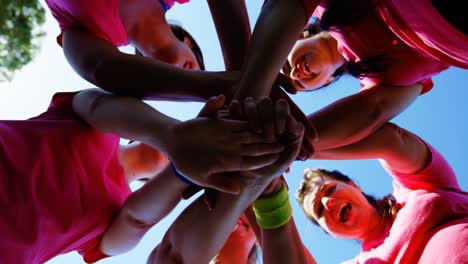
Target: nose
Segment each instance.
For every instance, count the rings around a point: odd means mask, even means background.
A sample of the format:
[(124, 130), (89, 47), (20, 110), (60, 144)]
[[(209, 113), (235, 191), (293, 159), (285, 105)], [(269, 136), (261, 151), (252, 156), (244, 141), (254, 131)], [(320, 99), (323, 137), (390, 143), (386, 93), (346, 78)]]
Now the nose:
[(326, 210), (330, 210), (333, 206), (335, 203), (336, 202), (334, 198), (324, 197), (322, 197), (321, 201), (324, 206)]

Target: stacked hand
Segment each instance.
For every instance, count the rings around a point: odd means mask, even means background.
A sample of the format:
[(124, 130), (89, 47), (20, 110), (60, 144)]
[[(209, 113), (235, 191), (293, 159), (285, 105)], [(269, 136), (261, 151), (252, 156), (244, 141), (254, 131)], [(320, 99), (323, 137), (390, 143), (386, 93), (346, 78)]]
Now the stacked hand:
[(283, 145), (250, 131), (248, 122), (228, 119), (213, 116), (215, 112), (224, 106), (224, 97), (220, 96), (210, 100), (201, 111), (200, 116), (210, 116), (212, 117), (199, 117), (180, 124), (174, 127), (169, 139), (172, 143), (168, 152), (171, 159), (178, 171), (193, 182), (199, 185), (230, 193), (238, 193), (240, 189), (240, 177), (230, 177), (226, 172), (251, 170), (256, 170), (275, 163), (284, 149)]

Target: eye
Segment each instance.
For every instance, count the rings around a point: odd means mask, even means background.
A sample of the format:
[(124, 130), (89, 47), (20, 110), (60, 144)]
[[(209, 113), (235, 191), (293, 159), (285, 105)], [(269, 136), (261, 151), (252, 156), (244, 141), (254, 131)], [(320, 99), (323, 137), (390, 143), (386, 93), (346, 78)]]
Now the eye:
[(328, 189), (326, 192), (326, 195), (329, 196), (334, 193), (336, 189), (336, 185), (334, 185), (329, 188)]
[(317, 214), (318, 218), (322, 217), (324, 209), (324, 208), (321, 202), (320, 202), (318, 207), (317, 210)]

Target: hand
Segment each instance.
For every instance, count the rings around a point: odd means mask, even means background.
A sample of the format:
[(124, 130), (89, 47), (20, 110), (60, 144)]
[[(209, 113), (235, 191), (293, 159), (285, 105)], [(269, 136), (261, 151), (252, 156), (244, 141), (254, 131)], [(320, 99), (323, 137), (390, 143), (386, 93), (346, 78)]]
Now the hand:
[(244, 172), (241, 173), (244, 175), (259, 176), (263, 179), (276, 177), (285, 172), (296, 157), (290, 155), (297, 155), (299, 151), (304, 133), (304, 126), (293, 118), (290, 114), (288, 103), (282, 99), (278, 100), (273, 104), (270, 98), (263, 98), (256, 104), (252, 98), (246, 98), (242, 105), (237, 101), (233, 101), (229, 109), (232, 116), (238, 116), (242, 114), (248, 119), (251, 129), (257, 132), (261, 132), (268, 142), (281, 142), (286, 149), (280, 154), (280, 158), (274, 163), (266, 167)]
[(292, 79), (286, 75), (281, 73), (279, 73), (275, 81), (274, 86), (282, 87), (285, 91), (291, 94), (296, 94), (297, 92), (297, 90), (294, 84)]
[(290, 109), (291, 114), (295, 119), (303, 124), (305, 128), (305, 130), (302, 144), (301, 149), (298, 155), (298, 159), (305, 160), (313, 156), (314, 152), (314, 148), (313, 144), (318, 137), (317, 131), (315, 127), (308, 118), (294, 102), (290, 99), (288, 95), (283, 92), (279, 87), (274, 87), (271, 91), (270, 97), (273, 100), (285, 99)]
[[(197, 184), (230, 193), (239, 193), (240, 183), (238, 178), (226, 176), (223, 172), (230, 171), (253, 170), (272, 164), (277, 160), (284, 148), (280, 143), (267, 144), (262, 137), (249, 131), (248, 122), (216, 118), (199, 117), (176, 125), (172, 130), (169, 137), (170, 142), (169, 153), (170, 158), (179, 171), (190, 180)], [(202, 109), (201, 114), (217, 110), (224, 105), (224, 97), (220, 96), (209, 101), (204, 109)]]
[(286, 123), (290, 114), (288, 103), (283, 98), (273, 103), (271, 99), (266, 97), (266, 98), (261, 98), (257, 104), (252, 97), (248, 97), (241, 103), (234, 99), (229, 108), (230, 115), (237, 118), (245, 117), (249, 123), (250, 129), (258, 134), (262, 134), (265, 139), (269, 142), (276, 142), (281, 135), (285, 132)]

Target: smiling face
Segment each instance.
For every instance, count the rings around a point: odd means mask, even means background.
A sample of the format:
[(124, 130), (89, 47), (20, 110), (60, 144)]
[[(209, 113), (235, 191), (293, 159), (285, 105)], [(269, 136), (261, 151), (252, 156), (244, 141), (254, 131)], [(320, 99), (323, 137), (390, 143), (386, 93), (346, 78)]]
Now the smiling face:
[(172, 45), (161, 48), (153, 53), (151, 57), (158, 60), (168, 63), (181, 68), (195, 70), (200, 70), (200, 66), (194, 53), (189, 45), (191, 40), (188, 39), (183, 42), (176, 40)]
[(281, 71), (292, 78), (297, 91), (304, 91), (315, 90), (328, 84), (334, 80), (333, 76), (336, 71), (344, 62), (335, 45), (336, 41), (325, 32), (322, 32), (311, 37), (303, 39), (299, 39), (295, 44), (287, 58), (287, 62)]
[[(345, 182), (325, 175), (306, 178), (306, 193), (303, 194), (302, 206), (307, 215), (329, 233), (336, 237), (344, 237), (357, 239), (366, 236), (367, 232), (374, 221), (379, 221), (379, 217), (377, 211), (368, 201), (359, 187), (352, 182)], [(314, 174), (314, 171), (309, 172)]]

